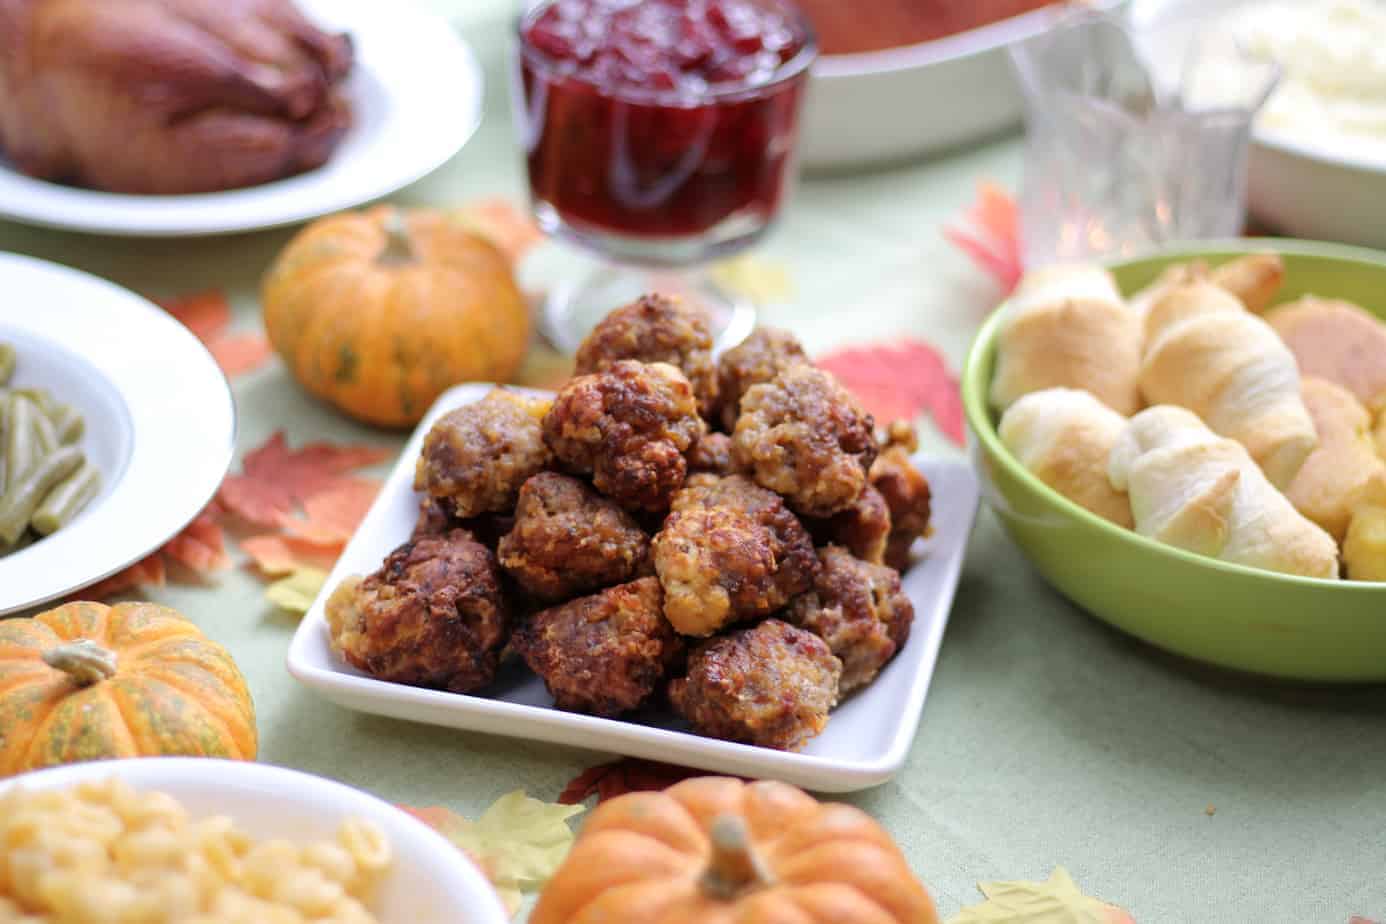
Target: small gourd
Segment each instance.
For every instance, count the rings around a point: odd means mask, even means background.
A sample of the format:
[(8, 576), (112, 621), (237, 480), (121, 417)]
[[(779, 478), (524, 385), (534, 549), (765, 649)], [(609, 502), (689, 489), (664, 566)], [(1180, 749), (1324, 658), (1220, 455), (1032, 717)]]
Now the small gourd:
[(355, 417), (376, 425), (396, 427), (415, 424), (443, 390), (462, 381), (505, 382), (517, 371), (529, 344), (532, 319), (506, 258), (491, 242), (441, 212), (380, 206), (364, 212), (347, 212), (323, 218), (306, 227), (288, 243), (262, 282), (263, 319), (271, 343), (304, 389)]
[(649, 924), (767, 924), (792, 920), (800, 924), (938, 924), (932, 900), (884, 829), (863, 811), (844, 804), (821, 803), (797, 788), (773, 781), (747, 783), (731, 778), (705, 777), (684, 781), (662, 792), (630, 793), (601, 804), (586, 821), (570, 854), (541, 895), (529, 924), (594, 924), (621, 920)]
[(121, 603), (114, 606), (76, 601), (28, 618), (0, 620), (0, 777), (50, 766), (98, 759), (177, 755), (253, 760), (258, 749), (254, 707), (245, 680), (229, 653), (176, 611), (151, 603)]

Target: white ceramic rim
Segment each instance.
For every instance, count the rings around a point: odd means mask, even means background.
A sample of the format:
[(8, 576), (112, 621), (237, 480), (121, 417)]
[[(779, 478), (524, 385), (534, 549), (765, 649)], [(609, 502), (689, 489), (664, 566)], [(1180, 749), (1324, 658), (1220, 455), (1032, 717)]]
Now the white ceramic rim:
[[(253, 762), (191, 757), (149, 757), (79, 763), (33, 771), (0, 780), (0, 795), (12, 788), (52, 789), (114, 776), (139, 789), (159, 790), (175, 787), (177, 779), (194, 778), (204, 787), (209, 780), (223, 780), (241, 790), (251, 790), (265, 799), (285, 801), (292, 795), (295, 804), (314, 806), (329, 799), (342, 807), (342, 817), (364, 817), (385, 827), (398, 863), (425, 863), (458, 883), (475, 905), (467, 909), (473, 924), (500, 924), (510, 919), (493, 887), (462, 851), (429, 826), (381, 798), (339, 782), (290, 768)], [(452, 920), (449, 915), (439, 915), (439, 920)], [(226, 812), (236, 821), (234, 810)]]
[(778, 779), (820, 791), (855, 791), (885, 782), (903, 766), (915, 738), (955, 594), (980, 498), (978, 479), (966, 460), (928, 459), (930, 467), (947, 470), (954, 489), (948, 503), (956, 506), (945, 524), (941, 515), (926, 563), (918, 563), (905, 575), (907, 586), (916, 569), (930, 567), (940, 591), (927, 601), (910, 596), (916, 607), (916, 625), (907, 646), (885, 670), (914, 671), (901, 685), (905, 691), (891, 704), (889, 743), (866, 759), (783, 751), (698, 736), (692, 733), (490, 698), (413, 687), (370, 678), (342, 664), (329, 649), (324, 608), (326, 599), (341, 580), (357, 569), (355, 545), (360, 537), (373, 535), (387, 522), (399, 485), (412, 494), (413, 461), (432, 422), (451, 408), (480, 399), (493, 385), (472, 383), (453, 387), (439, 398), (408, 441), (375, 502), (293, 636), (286, 657), (287, 671), (304, 685), (349, 708), (405, 719), (439, 724), (685, 764), (714, 772)]
[[(813, 78), (828, 80), (868, 76), (918, 68), (996, 50), (1041, 34), (1053, 25), (1056, 20), (1071, 11), (1068, 4), (1052, 3), (1050, 5), (973, 29), (925, 42), (868, 52), (832, 55), (822, 54), (812, 70)], [(1101, 10), (1119, 7), (1130, 0), (1092, 0), (1091, 7)]]
[(299, 0), (306, 14), (327, 27), (352, 33), (358, 59), (352, 79), (360, 89), (372, 85), (371, 97), (389, 100), (381, 112), (359, 114), (363, 122), (352, 129), (328, 164), (313, 171), (262, 185), (207, 194), (167, 196), (124, 195), (77, 188), (32, 179), (0, 164), (0, 216), (27, 223), (70, 230), (133, 236), (188, 236), (221, 234), (293, 224), (378, 199), (427, 175), (451, 158), (471, 137), (481, 122), (483, 82), (481, 69), (470, 49), (446, 20), (408, 3), (377, 3), (372, 0)]
[(3, 317), (3, 325), (60, 345), (94, 367), (117, 392), (132, 426), (130, 457), (103, 497), (68, 526), (18, 552), (0, 558), (0, 615), (42, 604), (100, 580), (145, 557), (179, 532), (212, 500), (232, 461), (236, 429), (234, 400), (228, 382), (205, 346), (182, 324), (148, 300), (97, 276), (30, 257), (0, 253), (0, 290), (11, 296), (24, 289), (45, 292), (44, 304), (22, 312), (12, 300)]

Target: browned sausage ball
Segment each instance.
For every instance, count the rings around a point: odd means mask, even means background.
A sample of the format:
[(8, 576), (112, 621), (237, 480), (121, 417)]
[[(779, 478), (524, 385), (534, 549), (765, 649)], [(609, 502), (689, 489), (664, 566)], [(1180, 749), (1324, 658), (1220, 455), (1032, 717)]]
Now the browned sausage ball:
[(901, 589), (900, 575), (895, 569), (863, 561), (838, 546), (829, 546), (819, 551), (823, 567), (816, 578), (813, 590), (797, 598), (787, 612), (788, 621), (821, 637), (843, 664), (840, 692), (845, 694), (872, 681), (882, 668), (904, 645), (908, 637), (914, 614), (913, 605)]
[(672, 512), (652, 543), (654, 566), (665, 591), (665, 614), (680, 634), (707, 636), (736, 621), (768, 615), (811, 586), (818, 564), (808, 532), (777, 495), (738, 475), (724, 478), (701, 473), (690, 478), (685, 488), (674, 497)]
[(640, 707), (660, 687), (670, 667), (683, 654), (683, 642), (662, 615), (662, 595), (657, 579), (644, 578), (538, 612), (517, 629), (511, 643), (527, 664), (544, 681), (558, 708), (612, 717)]
[(721, 423), (727, 432), (733, 432), (740, 409), (740, 402), (747, 390), (754, 385), (769, 381), (791, 366), (811, 363), (809, 357), (796, 337), (787, 331), (768, 327), (757, 327), (742, 343), (726, 351), (718, 361), (718, 381)]
[(709, 640), (696, 647), (689, 656), (687, 676), (671, 682), (668, 695), (675, 709), (690, 722), (695, 732), (707, 736), (785, 750), (797, 750), (826, 726), (831, 708), (836, 705), (842, 665), (818, 636), (773, 618), (751, 627)]
[(606, 371), (575, 377), (559, 391), (543, 421), (544, 440), (566, 468), (577, 475), (591, 474), (596, 488), (627, 509), (654, 511), (666, 510), (672, 497), (684, 482), (687, 466), (683, 455), (704, 432), (688, 381), (678, 369), (665, 363), (646, 364), (632, 360), (617, 360)]
[(496, 388), (480, 401), (455, 409), (438, 420), (427, 434), (415, 472), (414, 487), (450, 504), (456, 516), (466, 518), (489, 512), (507, 512), (514, 506), (519, 489), (526, 479), (550, 466), (553, 460), (544, 441), (540, 422), (548, 403)]
[(468, 518), (460, 518), (451, 514), (448, 503), (426, 494), (420, 497), (418, 516), (410, 538), (417, 539), (422, 537), (443, 535), (454, 529), (465, 529), (477, 541), (495, 553), (500, 539), (513, 528), (514, 518), (509, 514), (490, 513)]
[(736, 474), (738, 470), (733, 457), (731, 438), (726, 434), (715, 432), (704, 433), (687, 454), (688, 469), (690, 473), (704, 472), (720, 475)]
[(631, 515), (575, 478), (547, 471), (529, 479), (521, 489), (512, 530), (501, 539), (498, 549), (499, 564), (528, 592), (540, 600), (555, 601), (629, 580), (648, 567), (649, 539)]
[(892, 526), (885, 554), (885, 563), (899, 571), (905, 571), (910, 563), (910, 549), (915, 540), (931, 532), (931, 491), (927, 479), (911, 462), (910, 456), (917, 446), (917, 439), (912, 428), (899, 422), (891, 423), (889, 441), (869, 470), (871, 483), (880, 493), (890, 512)]
[(758, 484), (784, 495), (791, 508), (806, 516), (827, 517), (853, 504), (867, 482), (867, 472), (877, 452), (872, 419), (830, 373), (808, 366), (792, 366), (769, 382), (756, 385), (746, 391), (732, 439), (737, 464), (752, 472)]
[(717, 375), (712, 356), (713, 341), (705, 315), (675, 299), (652, 293), (610, 312), (586, 337), (577, 351), (575, 374), (585, 374), (606, 370), (617, 360), (630, 359), (647, 363), (664, 362), (677, 367), (688, 378), (702, 416), (710, 416), (717, 400)]
[(845, 547), (857, 558), (877, 564), (883, 564), (892, 527), (890, 512), (883, 497), (869, 482), (852, 505), (826, 519), (806, 519), (805, 523), (818, 545), (834, 543)]
[(342, 581), (328, 600), (326, 612), (334, 648), (353, 666), (386, 681), (466, 693), (486, 686), (494, 678), (500, 651), (508, 636), (508, 611), (493, 553), (458, 528), (442, 536), (429, 536), (406, 542), (391, 553), (375, 573)]

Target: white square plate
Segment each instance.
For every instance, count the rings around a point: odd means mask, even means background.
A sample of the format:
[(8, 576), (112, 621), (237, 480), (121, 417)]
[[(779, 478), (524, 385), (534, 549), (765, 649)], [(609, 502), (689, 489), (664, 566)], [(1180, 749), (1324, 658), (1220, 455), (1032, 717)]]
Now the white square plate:
[(328, 594), (345, 576), (376, 570), (386, 555), (409, 537), (417, 515), (419, 495), (411, 488), (415, 462), (427, 429), (446, 411), (481, 398), (493, 386), (472, 384), (455, 387), (441, 396), (409, 441), (380, 494), (292, 639), (287, 658), (288, 670), (296, 679), (338, 704), (361, 711), (422, 722), (600, 750), (743, 776), (778, 779), (819, 791), (851, 791), (886, 782), (902, 766), (914, 737), (956, 588), (979, 497), (977, 479), (966, 462), (916, 457), (932, 488), (934, 536), (920, 543), (918, 560), (904, 576), (903, 585), (916, 610), (909, 641), (875, 681), (836, 708), (826, 729), (800, 752), (793, 753), (696, 736), (674, 715), (651, 711), (622, 721), (555, 710), (542, 682), (519, 665), (506, 666), (485, 695), (467, 695), (411, 687), (373, 679), (342, 662), (331, 650), (323, 608)]

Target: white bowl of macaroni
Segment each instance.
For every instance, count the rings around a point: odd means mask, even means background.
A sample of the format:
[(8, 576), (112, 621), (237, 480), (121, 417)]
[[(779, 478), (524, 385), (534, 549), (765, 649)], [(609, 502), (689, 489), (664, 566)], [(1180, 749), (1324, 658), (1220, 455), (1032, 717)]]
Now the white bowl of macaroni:
[(299, 924), (503, 924), (509, 919), (492, 887), (471, 861), (438, 833), (390, 804), (340, 783), (271, 765), (195, 758), (150, 758), (75, 764), (0, 780), (0, 922), (139, 922), (143, 924)]

